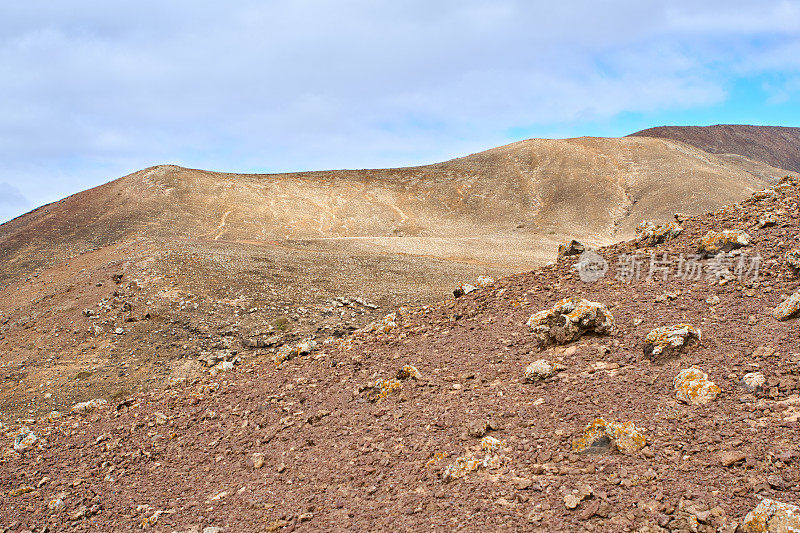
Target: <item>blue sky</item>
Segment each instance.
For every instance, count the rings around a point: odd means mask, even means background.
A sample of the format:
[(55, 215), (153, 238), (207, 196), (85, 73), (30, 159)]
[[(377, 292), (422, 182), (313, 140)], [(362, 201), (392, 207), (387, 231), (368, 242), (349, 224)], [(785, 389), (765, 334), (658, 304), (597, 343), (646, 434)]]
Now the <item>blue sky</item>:
[(402, 166), (443, 160), (529, 137), (618, 136), (656, 125), (738, 123), (800, 126), (800, 0), (722, 1), (579, 1), (551, 2), (503, 0), (313, 1), (308, 0), (201, 2), (184, 0), (127, 2), (78, 0), (63, 3), (7, 2), (0, 8), (0, 221), (78, 191), (154, 164), (169, 163), (214, 170), (271, 172), (318, 169)]

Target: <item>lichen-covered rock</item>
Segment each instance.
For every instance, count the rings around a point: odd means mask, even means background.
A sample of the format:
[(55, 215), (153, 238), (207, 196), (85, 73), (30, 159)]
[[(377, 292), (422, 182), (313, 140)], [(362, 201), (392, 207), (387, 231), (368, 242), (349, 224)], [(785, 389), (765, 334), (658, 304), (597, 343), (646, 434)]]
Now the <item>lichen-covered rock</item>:
[(753, 509), (746, 515), (739, 529), (744, 533), (783, 533), (800, 532), (800, 507), (765, 498)]
[(558, 252), (558, 256), (561, 257), (576, 255), (579, 255), (585, 251), (586, 251), (586, 246), (574, 239), (569, 242), (564, 244), (559, 245)]
[(768, 213), (763, 216), (759, 218), (757, 225), (756, 224), (757, 229), (760, 229), (773, 226), (777, 224), (777, 219), (774, 213)]
[(528, 327), (541, 342), (546, 343), (554, 342), (563, 344), (575, 340), (586, 333), (607, 334), (611, 332), (614, 324), (613, 316), (605, 305), (576, 297), (561, 300), (551, 308), (537, 312), (531, 316), (527, 323)]
[(777, 197), (776, 191), (772, 188), (767, 188), (762, 190), (754, 192), (751, 198), (755, 201), (759, 201), (764, 199)]
[(681, 402), (693, 405), (701, 405), (706, 404), (715, 399), (722, 390), (715, 383), (709, 380), (707, 374), (695, 366), (681, 371), (674, 379), (674, 386), (676, 393), (676, 398)]
[(528, 382), (535, 382), (543, 380), (554, 375), (558, 372), (565, 369), (564, 365), (557, 362), (551, 362), (545, 359), (540, 359), (531, 363), (526, 367), (524, 375), (524, 380)]
[(447, 481), (460, 478), (471, 472), (477, 471), (479, 469), (493, 469), (502, 465), (503, 461), (502, 452), (507, 443), (491, 436), (485, 436), (481, 441), (481, 450), (485, 455), (482, 460), (473, 456), (466, 456), (458, 457), (452, 464), (447, 467), (443, 473), (444, 480)]
[(796, 270), (800, 270), (800, 249), (793, 249), (785, 254), (785, 260), (787, 265), (792, 268)]
[(416, 380), (422, 377), (420, 371), (414, 366), (409, 364), (404, 366), (397, 372), (397, 379), (400, 380), (408, 379), (412, 379)]
[(643, 221), (635, 228), (637, 239), (652, 245), (659, 244), (676, 237), (681, 234), (683, 230), (677, 222), (669, 222), (661, 225), (657, 225), (647, 221)]
[(393, 392), (401, 389), (402, 385), (398, 379), (386, 379), (377, 381), (372, 388), (374, 393), (373, 397), (373, 401), (381, 400), (388, 397)]
[(72, 406), (71, 412), (76, 413), (84, 413), (100, 408), (102, 408), (108, 405), (107, 400), (98, 398), (78, 403)]
[(358, 332), (365, 333), (388, 333), (397, 327), (397, 321), (399, 316), (399, 312), (394, 312), (386, 315), (380, 320), (371, 322)]
[(688, 324), (678, 324), (676, 325), (659, 327), (649, 332), (644, 341), (644, 351), (645, 355), (655, 362), (662, 362), (676, 357), (693, 345), (701, 343), (701, 331), (693, 326)]
[(285, 361), (301, 355), (305, 355), (312, 352), (317, 346), (317, 342), (311, 339), (306, 339), (294, 345), (284, 345), (279, 348), (278, 351), (273, 358), (273, 360), (276, 365), (280, 365)]
[(36, 435), (25, 426), (22, 426), (17, 433), (15, 437), (13, 447), (14, 451), (19, 452), (26, 450), (35, 444), (38, 439)]
[(710, 231), (700, 239), (698, 251), (702, 254), (713, 255), (722, 252), (728, 252), (741, 247), (749, 245), (750, 239), (749, 235), (745, 232), (741, 230), (723, 230), (719, 232), (715, 231)]
[(796, 292), (786, 299), (773, 310), (773, 317), (779, 320), (786, 320), (795, 317), (800, 311), (800, 292)]
[(646, 438), (636, 427), (634, 423), (630, 421), (624, 423), (608, 422), (602, 418), (597, 418), (586, 427), (582, 436), (573, 442), (573, 450), (579, 453), (595, 454), (606, 453), (616, 450), (624, 454), (634, 453), (642, 449), (646, 443)]

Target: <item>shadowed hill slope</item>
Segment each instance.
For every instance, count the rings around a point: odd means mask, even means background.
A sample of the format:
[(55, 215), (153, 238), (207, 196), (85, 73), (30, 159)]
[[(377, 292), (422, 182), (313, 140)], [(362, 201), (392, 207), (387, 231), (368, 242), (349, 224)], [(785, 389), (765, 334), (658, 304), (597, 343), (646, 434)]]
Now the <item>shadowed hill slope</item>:
[(632, 134), (632, 136), (668, 139), (680, 141), (714, 154), (737, 154), (755, 160), (800, 173), (800, 127), (784, 127), (741, 125), (715, 125), (706, 127), (690, 126), (667, 126), (651, 128)]

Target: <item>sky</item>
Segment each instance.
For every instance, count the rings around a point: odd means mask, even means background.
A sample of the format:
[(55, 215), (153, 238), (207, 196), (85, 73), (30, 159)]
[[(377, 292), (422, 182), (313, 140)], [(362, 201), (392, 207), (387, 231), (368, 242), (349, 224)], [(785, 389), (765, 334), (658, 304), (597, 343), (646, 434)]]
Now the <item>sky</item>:
[(657, 125), (704, 125), (727, 123), (800, 126), (800, 0), (658, 0), (568, 0), (560, 2), (529, 0), (307, 0), (202, 2), (194, 0), (52, 2), (33, 0), (0, 5), (0, 222), (79, 191), (158, 163), (232, 172), (266, 172), (403, 166), (441, 161), (531, 137), (620, 136)]

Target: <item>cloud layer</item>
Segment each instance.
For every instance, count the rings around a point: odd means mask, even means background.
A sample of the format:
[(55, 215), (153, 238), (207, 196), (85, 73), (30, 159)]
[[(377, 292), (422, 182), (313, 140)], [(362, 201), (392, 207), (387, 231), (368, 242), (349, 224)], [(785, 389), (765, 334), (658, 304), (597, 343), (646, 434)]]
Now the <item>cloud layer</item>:
[(732, 89), (743, 80), (756, 86), (764, 105), (797, 104), (800, 88), (800, 1), (648, 2), (626, 0), (553, 2), (460, 0), (392, 2), (371, 0), (267, 2), (234, 1), (207, 6), (187, 1), (158, 2), (145, 0), (133, 4), (120, 1), (87, 1), (51, 6), (45, 11), (32, 2), (4, 6), (0, 24), (0, 181), (17, 187), (17, 195), (0, 187), (0, 204), (29, 208), (21, 198), (40, 204), (146, 166), (169, 162), (210, 169), (275, 171), (348, 167), (393, 166), (443, 159), (514, 140), (519, 136), (571, 134), (600, 130), (620, 134), (627, 116), (657, 119), (694, 110), (719, 110), (720, 122), (743, 115)]

